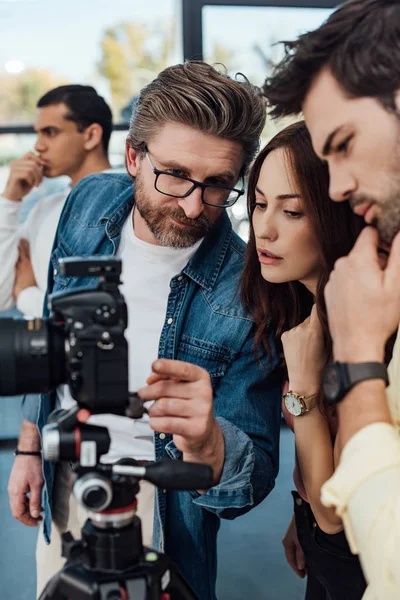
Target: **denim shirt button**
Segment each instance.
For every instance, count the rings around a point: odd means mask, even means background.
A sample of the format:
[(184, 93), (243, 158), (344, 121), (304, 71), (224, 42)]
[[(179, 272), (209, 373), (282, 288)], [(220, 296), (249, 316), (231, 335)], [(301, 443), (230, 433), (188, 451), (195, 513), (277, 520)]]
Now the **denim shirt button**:
[(180, 275), (177, 279), (178, 281), (182, 281), (183, 279), (183, 275)]
[(55, 268), (53, 271), (53, 275), (54, 277), (58, 274), (58, 270)]
[(159, 436), (160, 439), (163, 440), (166, 438), (166, 434), (164, 433), (160, 433)]
[(171, 318), (169, 318), (167, 322), (168, 325), (171, 325), (173, 323), (173, 319)]

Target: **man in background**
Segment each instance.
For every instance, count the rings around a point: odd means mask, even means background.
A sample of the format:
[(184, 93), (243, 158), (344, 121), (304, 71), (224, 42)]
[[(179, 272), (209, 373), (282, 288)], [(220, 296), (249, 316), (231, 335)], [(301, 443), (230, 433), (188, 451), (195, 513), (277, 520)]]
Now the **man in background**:
[[(0, 197), (0, 259), (2, 266), (0, 277), (0, 311), (9, 308), (15, 303), (18, 309), (25, 315), (41, 317), (47, 281), (48, 267), (51, 250), (60, 215), (69, 192), (83, 177), (109, 169), (108, 149), (112, 128), (112, 116), (110, 108), (91, 86), (77, 85), (64, 85), (47, 92), (37, 103), (38, 110), (35, 125), (37, 136), (34, 152), (30, 152), (11, 163), (9, 176), (5, 189)], [(71, 182), (65, 190), (40, 199), (33, 208), (24, 222), (20, 224), (21, 200), (35, 187), (40, 186), (44, 177), (55, 178), (63, 175), (68, 176)]]

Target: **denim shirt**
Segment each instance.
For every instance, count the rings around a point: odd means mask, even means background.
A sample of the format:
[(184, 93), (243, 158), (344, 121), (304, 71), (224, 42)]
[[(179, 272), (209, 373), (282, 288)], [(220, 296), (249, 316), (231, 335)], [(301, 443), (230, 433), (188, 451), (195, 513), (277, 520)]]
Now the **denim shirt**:
[[(172, 279), (163, 329), (160, 336), (158, 357), (188, 361), (206, 369), (210, 373), (214, 394), (214, 413), (222, 430), (225, 443), (225, 461), (220, 482), (201, 496), (196, 492), (166, 492), (158, 488), (156, 498), (153, 545), (168, 554), (189, 582), (201, 600), (214, 600), (217, 565), (216, 541), (220, 518), (232, 519), (246, 512), (263, 500), (272, 489), (278, 471), (281, 388), (277, 357), (256, 359), (254, 353), (254, 324), (244, 310), (238, 297), (238, 284), (244, 261), (245, 245), (233, 231), (228, 216), (224, 213), (202, 243), (185, 268)], [(53, 248), (49, 273), (48, 294), (83, 286), (94, 287), (97, 279), (80, 279), (64, 276), (59, 272), (58, 259), (68, 256), (95, 255), (113, 255), (117, 251), (124, 222), (131, 212), (134, 202), (132, 181), (127, 175), (101, 174), (86, 177), (73, 190), (69, 196), (60, 220)], [(41, 396), (26, 396), (23, 407), (25, 418), (37, 424), (40, 432), (54, 406), (55, 393)], [(53, 465), (45, 460), (43, 469), (45, 481), (44, 496), (45, 508), (44, 533), (46, 540), (50, 541)], [(178, 460), (182, 456), (169, 435), (154, 433), (156, 460), (166, 456)]]

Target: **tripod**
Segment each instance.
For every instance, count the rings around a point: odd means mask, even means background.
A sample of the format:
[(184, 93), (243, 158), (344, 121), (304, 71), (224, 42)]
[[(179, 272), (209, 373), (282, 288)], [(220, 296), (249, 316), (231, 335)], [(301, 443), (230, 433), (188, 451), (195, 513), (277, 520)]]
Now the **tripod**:
[[(207, 489), (212, 486), (212, 468), (206, 465), (166, 459), (142, 466), (135, 459), (125, 458), (114, 464), (103, 464), (98, 461), (110, 448), (110, 438), (107, 428), (87, 424), (89, 412), (75, 407), (68, 411), (54, 412), (43, 432), (43, 452), (46, 459), (52, 461), (71, 460), (77, 477), (72, 490), (76, 498), (88, 511), (88, 519), (81, 530), (82, 538), (76, 541), (69, 532), (62, 535), (62, 554), (67, 560), (66, 565), (49, 581), (39, 600), (199, 600), (167, 556), (142, 546), (141, 521), (136, 514), (140, 478), (162, 488), (176, 490)], [(130, 418), (136, 418), (139, 406), (132, 393), (129, 414)]]
[(189, 465), (180, 461), (164, 460), (141, 467), (132, 459), (126, 459), (114, 465), (97, 465), (89, 471), (78, 464), (74, 467), (78, 473), (73, 492), (79, 502), (88, 509), (88, 519), (82, 529), (82, 540), (75, 540), (69, 532), (62, 535), (63, 555), (67, 560), (66, 565), (49, 581), (39, 600), (199, 600), (182, 576), (166, 555), (144, 547), (142, 543), (141, 523), (136, 513), (137, 503), (136, 496), (139, 490), (139, 479), (143, 478), (166, 487), (190, 489), (193, 483), (198, 487), (209, 482), (209, 473), (204, 472), (203, 465)]

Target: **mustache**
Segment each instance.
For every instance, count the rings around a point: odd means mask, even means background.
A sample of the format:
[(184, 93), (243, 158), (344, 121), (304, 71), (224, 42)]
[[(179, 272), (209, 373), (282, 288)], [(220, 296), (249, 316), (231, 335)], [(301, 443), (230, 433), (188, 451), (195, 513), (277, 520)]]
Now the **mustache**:
[(162, 216), (171, 217), (185, 224), (194, 228), (200, 228), (209, 227), (210, 223), (209, 219), (203, 214), (202, 214), (195, 218), (191, 218), (187, 217), (185, 213), (182, 209), (178, 208), (173, 208), (163, 207), (162, 211), (161, 209)]
[(348, 197), (348, 201), (352, 210), (358, 206), (364, 204), (377, 204), (377, 200), (373, 197), (366, 194), (352, 194)]

